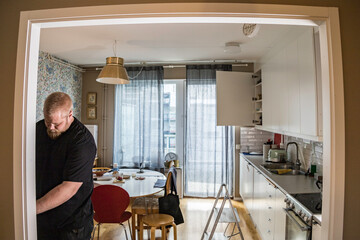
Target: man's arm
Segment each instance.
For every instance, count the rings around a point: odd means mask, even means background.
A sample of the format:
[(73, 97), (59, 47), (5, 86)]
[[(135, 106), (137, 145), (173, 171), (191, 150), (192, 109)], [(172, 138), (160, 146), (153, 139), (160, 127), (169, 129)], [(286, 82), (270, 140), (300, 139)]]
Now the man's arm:
[(41, 198), (36, 201), (36, 213), (39, 214), (45, 212), (58, 206), (64, 203), (69, 200), (72, 196), (74, 196), (83, 183), (81, 182), (75, 182), (65, 181), (60, 184), (51, 190), (45, 195)]

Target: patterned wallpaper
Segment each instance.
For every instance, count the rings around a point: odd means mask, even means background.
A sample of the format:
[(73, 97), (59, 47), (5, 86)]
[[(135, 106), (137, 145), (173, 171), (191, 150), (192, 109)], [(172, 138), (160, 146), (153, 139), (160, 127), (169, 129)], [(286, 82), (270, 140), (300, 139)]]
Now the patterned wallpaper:
[[(36, 117), (36, 121), (43, 119), (43, 111), (42, 111), (44, 102), (47, 96), (53, 92), (59, 91), (67, 93), (71, 97), (73, 101), (74, 111), (74, 116), (80, 120), (81, 120), (81, 106), (82, 84), (82, 73), (72, 68), (60, 63), (53, 61), (48, 58), (48, 53), (40, 52), (39, 55), (38, 78), (37, 87), (37, 102)], [(64, 60), (59, 59), (60, 61), (65, 62)], [(52, 58), (56, 58), (53, 55)]]

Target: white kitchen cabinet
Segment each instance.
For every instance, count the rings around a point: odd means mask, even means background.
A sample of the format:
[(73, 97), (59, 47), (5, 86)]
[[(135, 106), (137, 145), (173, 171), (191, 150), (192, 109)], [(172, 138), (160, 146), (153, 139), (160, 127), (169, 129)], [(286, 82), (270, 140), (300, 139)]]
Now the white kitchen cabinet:
[(274, 212), (275, 206), (275, 189), (274, 185), (264, 178), (266, 180), (265, 185), (266, 192), (264, 202), (265, 206), (264, 213), (263, 217), (261, 219), (263, 230), (263, 239), (268, 240), (273, 240), (274, 238), (274, 227), (276, 216)]
[(298, 41), (298, 72), (300, 84), (300, 109), (301, 117), (300, 121), (301, 125), (300, 133), (302, 134), (316, 136), (318, 135), (317, 112), (317, 89), (316, 76), (315, 55), (314, 36), (312, 31), (307, 31), (299, 37)]
[(222, 71), (216, 71), (216, 89), (217, 123), (218, 126), (248, 126), (253, 125), (254, 113), (254, 105), (253, 101), (254, 93), (254, 83), (251, 73), (238, 72)]
[(286, 207), (286, 203), (284, 202), (285, 196), (285, 194), (281, 192), (278, 188), (275, 188), (275, 197), (274, 201), (275, 205), (274, 210), (275, 219), (274, 224), (274, 240), (278, 240), (285, 239), (285, 234), (286, 218), (286, 214), (283, 209), (284, 208)]
[(254, 192), (253, 185), (253, 179), (254, 167), (245, 160), (243, 156), (240, 156), (240, 169), (239, 174), (240, 172), (240, 177), (239, 192), (248, 211), (249, 211), (250, 215), (252, 215), (253, 209), (253, 190)]
[(263, 97), (263, 126), (258, 128), (283, 134), (315, 140), (321, 140), (321, 130), (319, 122), (319, 117), (321, 110), (318, 103), (318, 89), (316, 76), (315, 53), (313, 29), (306, 29), (305, 31), (267, 59), (262, 65)]
[(259, 228), (260, 226), (260, 221), (261, 217), (260, 215), (262, 210), (263, 210), (261, 205), (262, 201), (263, 193), (263, 188), (261, 191), (261, 178), (262, 176), (260, 172), (254, 169), (254, 185), (253, 190), (254, 188), (253, 195), (253, 205), (252, 218), (255, 226), (258, 230), (259, 234), (260, 232)]
[(298, 53), (297, 42), (294, 41), (287, 46), (285, 50), (286, 52), (286, 57), (287, 61), (286, 70), (287, 79), (288, 103), (290, 107), (288, 109), (288, 131), (295, 133), (300, 133), (300, 127), (301, 123), (300, 122), (301, 118), (300, 113), (300, 82), (299, 77), (297, 73), (298, 63)]
[(254, 215), (255, 213), (253, 220), (257, 229), (258, 229), (259, 234), (261, 235), (263, 239), (268, 239), (268, 232), (269, 228), (268, 223), (269, 215), (270, 213), (268, 203), (267, 204), (268, 198), (268, 194), (267, 190), (268, 182), (265, 178), (259, 171), (255, 170), (254, 173), (254, 197), (253, 201)]
[(244, 203), (250, 214), (254, 224), (261, 238), (265, 240), (280, 240), (285, 239), (285, 234), (286, 216), (283, 210), (285, 206), (284, 200), (286, 195), (280, 191), (273, 183), (262, 175), (262, 173), (255, 168), (240, 154), (240, 187), (239, 192), (243, 199)]

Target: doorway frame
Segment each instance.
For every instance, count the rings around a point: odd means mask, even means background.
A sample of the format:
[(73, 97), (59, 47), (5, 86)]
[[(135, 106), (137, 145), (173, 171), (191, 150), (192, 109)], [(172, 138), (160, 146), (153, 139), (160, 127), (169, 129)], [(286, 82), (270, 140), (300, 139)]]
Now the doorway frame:
[(15, 239), (36, 239), (35, 152), (36, 94), (38, 58), (40, 34), (42, 28), (52, 28), (66, 26), (77, 26), (113, 24), (164, 23), (173, 23), (184, 22), (190, 23), (249, 22), (319, 26), (320, 35), (321, 55), (323, 111), (323, 161), (324, 182), (330, 184), (324, 184), (323, 201), (323, 209), (327, 210), (322, 215), (322, 239), (340, 239), (343, 235), (344, 200), (345, 188), (345, 124), (343, 78), (339, 17), (338, 8), (264, 4), (220, 3), (162, 3), (158, 4), (137, 4), (82, 7), (29, 11), (21, 12), (20, 18), (15, 83), (14, 110), (13, 170)]

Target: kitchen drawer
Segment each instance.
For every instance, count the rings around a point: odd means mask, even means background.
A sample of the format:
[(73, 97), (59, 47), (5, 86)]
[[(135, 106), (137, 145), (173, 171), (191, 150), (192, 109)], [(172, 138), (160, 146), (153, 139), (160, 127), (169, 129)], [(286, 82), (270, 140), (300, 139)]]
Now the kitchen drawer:
[(272, 207), (270, 210), (268, 205), (264, 210), (261, 215), (261, 235), (263, 239), (274, 239), (270, 236), (274, 236), (273, 235), (275, 223), (274, 210)]
[(263, 238), (265, 240), (274, 240), (274, 233), (273, 229), (267, 229), (265, 233), (262, 235), (264, 235)]

